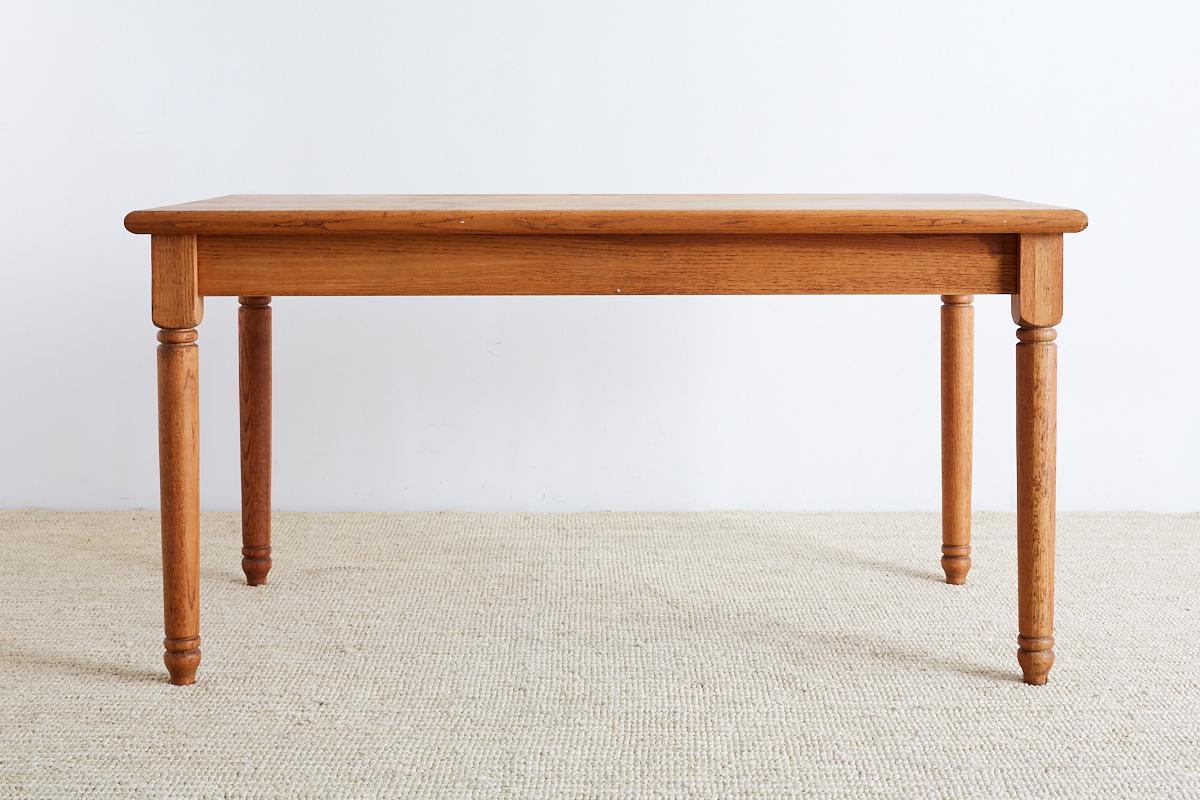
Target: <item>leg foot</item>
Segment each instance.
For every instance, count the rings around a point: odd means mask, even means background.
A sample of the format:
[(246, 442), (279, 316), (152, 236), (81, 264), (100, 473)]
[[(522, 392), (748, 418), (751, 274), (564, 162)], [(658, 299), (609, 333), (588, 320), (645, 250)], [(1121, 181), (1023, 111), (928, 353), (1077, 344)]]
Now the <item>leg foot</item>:
[(946, 583), (954, 585), (962, 585), (966, 583), (966, 577), (971, 567), (972, 563), (970, 556), (971, 549), (969, 545), (958, 546), (942, 545), (941, 565), (946, 577)]
[(267, 576), (272, 564), (270, 553), (272, 548), (268, 545), (261, 547), (242, 547), (242, 557), (241, 566), (246, 577), (248, 585), (254, 586), (267, 584)]
[(195, 675), (201, 660), (200, 646), (200, 636), (178, 639), (168, 638), (164, 640), (164, 661), (170, 676), (170, 682), (175, 685), (190, 685), (195, 683)]
[(1047, 683), (1049, 672), (1054, 662), (1053, 637), (1031, 638), (1018, 636), (1019, 648), (1017, 652), (1017, 658), (1022, 670), (1024, 683), (1034, 685), (1043, 685)]

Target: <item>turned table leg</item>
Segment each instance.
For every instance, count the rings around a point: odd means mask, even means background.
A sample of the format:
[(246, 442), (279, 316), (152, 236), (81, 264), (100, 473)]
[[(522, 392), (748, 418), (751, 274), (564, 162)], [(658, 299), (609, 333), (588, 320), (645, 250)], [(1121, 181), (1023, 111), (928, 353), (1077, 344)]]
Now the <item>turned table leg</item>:
[(1053, 663), (1053, 579), (1055, 536), (1056, 386), (1056, 331), (1052, 328), (1022, 328), (1017, 331), (1016, 361), (1017, 397), (1017, 506), (1019, 619), (1018, 658), (1027, 683), (1044, 684)]
[(164, 660), (173, 685), (193, 684), (200, 660), (199, 601), (199, 552), (200, 528), (199, 481), (199, 412), (197, 328), (203, 316), (203, 303), (197, 287), (196, 237), (184, 235), (156, 235), (152, 237), (152, 319), (159, 330), (157, 355), (162, 552), (164, 597)]
[(238, 312), (242, 519), (242, 567), (249, 585), (265, 585), (272, 562), (270, 538), (271, 506), (271, 320), (270, 297), (239, 297), (240, 308)]
[(1020, 236), (1020, 294), (1012, 297), (1013, 318), (1017, 325), (1016, 366), (1018, 607), (1019, 617), (1018, 658), (1026, 684), (1045, 684), (1054, 659), (1053, 618), (1055, 529), (1056, 411), (1056, 332), (1054, 328), (1062, 319), (1062, 235), (1037, 234)]
[(942, 534), (941, 563), (948, 584), (964, 584), (971, 565), (970, 529), (971, 525), (973, 365), (973, 295), (943, 295), (941, 313)]
[(198, 361), (197, 334), (194, 329), (166, 329), (158, 333), (158, 388), (162, 553), (164, 592), (165, 662), (173, 685), (193, 684), (200, 660), (199, 611), (199, 558)]

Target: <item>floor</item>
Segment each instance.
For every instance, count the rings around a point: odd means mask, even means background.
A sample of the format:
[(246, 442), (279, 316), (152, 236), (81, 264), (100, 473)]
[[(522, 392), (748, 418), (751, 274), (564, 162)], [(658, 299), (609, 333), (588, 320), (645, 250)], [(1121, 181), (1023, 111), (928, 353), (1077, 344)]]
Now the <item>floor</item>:
[(271, 585), (247, 588), (241, 576), (237, 514), (203, 517), (203, 661), (195, 687), (169, 687), (162, 662), (158, 515), (150, 512), (78, 513), (19, 510), (0, 513), (0, 797), (367, 798), (1200, 797), (1200, 515), (1063, 514), (1058, 523), (1057, 664), (1046, 687), (1023, 686), (1016, 661), (1014, 518), (1006, 514), (976, 515), (974, 568), (964, 588), (940, 583), (938, 517), (927, 514), (277, 514)]

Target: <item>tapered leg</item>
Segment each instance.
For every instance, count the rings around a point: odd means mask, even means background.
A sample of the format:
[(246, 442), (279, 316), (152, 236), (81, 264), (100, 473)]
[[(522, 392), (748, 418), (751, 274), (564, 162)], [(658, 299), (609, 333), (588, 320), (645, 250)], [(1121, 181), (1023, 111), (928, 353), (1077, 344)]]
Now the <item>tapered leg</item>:
[(264, 585), (272, 563), (270, 537), (271, 511), (271, 327), (270, 297), (240, 297), (238, 311), (241, 446), (242, 532), (242, 567), (249, 585)]
[(942, 551), (941, 564), (949, 584), (964, 584), (972, 563), (970, 541), (972, 472), (973, 362), (973, 295), (943, 295), (941, 315), (942, 535)]
[(158, 395), (162, 547), (164, 591), (165, 662), (173, 685), (193, 684), (200, 660), (199, 611), (199, 506), (198, 365), (197, 334), (194, 329), (166, 329), (158, 333)]
[(1017, 402), (1017, 506), (1019, 642), (1018, 658), (1027, 684), (1045, 684), (1054, 659), (1053, 614), (1055, 525), (1056, 416), (1056, 333), (1053, 327), (1037, 328), (1020, 327), (1017, 332), (1016, 363)]

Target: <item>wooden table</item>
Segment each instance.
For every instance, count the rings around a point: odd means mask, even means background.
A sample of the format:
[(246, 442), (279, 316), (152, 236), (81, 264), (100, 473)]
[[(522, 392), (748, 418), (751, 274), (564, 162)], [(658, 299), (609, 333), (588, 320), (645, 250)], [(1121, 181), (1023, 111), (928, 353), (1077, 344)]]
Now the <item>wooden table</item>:
[(1055, 527), (1056, 331), (1062, 315), (1062, 235), (1087, 226), (1080, 211), (979, 195), (857, 195), (515, 196), (232, 196), (130, 213), (124, 222), (130, 232), (151, 234), (152, 318), (158, 332), (158, 400), (166, 666), (173, 684), (192, 684), (200, 661), (199, 606), (198, 331), (205, 296), (238, 296), (240, 378), (243, 569), (250, 585), (265, 584), (270, 565), (271, 296), (905, 294), (941, 295), (942, 565), (948, 583), (962, 584), (971, 565), (970, 530), (973, 367), (973, 294), (1010, 294), (1016, 343), (1018, 658), (1026, 683), (1044, 684), (1053, 661), (1053, 568)]

